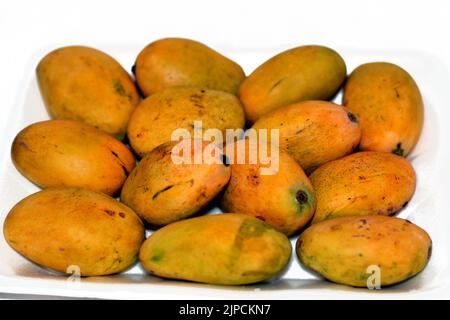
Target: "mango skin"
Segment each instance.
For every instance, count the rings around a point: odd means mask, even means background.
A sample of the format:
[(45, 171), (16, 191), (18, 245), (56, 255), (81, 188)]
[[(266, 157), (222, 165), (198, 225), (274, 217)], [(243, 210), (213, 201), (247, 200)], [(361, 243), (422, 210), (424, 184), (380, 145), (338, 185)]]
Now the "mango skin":
[(205, 45), (193, 40), (178, 38), (164, 38), (151, 43), (142, 50), (137, 57), (134, 69), (138, 85), (145, 97), (169, 87), (178, 86), (195, 86), (232, 93), (236, 94), (240, 84), (245, 79), (245, 74), (243, 70), (238, 64)]
[(127, 124), (132, 112), (140, 100), (139, 95), (132, 79), (117, 61), (108, 55), (96, 49), (82, 46), (69, 46), (54, 50), (45, 56), (39, 63), (36, 70), (38, 83), (44, 102), (51, 117), (58, 119), (66, 119), (82, 121), (119, 138), (125, 136)]
[(38, 192), (27, 197), (14, 206), (5, 219), (3, 232), (6, 240), (13, 249), (36, 264), (59, 272), (71, 274), (73, 271), (68, 270), (69, 266), (78, 266), (82, 276), (96, 276), (114, 274), (125, 270), (135, 263), (140, 246), (144, 239), (144, 229), (143, 224), (136, 214), (129, 208), (110, 197), (104, 194), (77, 188), (53, 188)]
[(259, 219), (240, 214), (229, 214), (210, 215), (189, 219), (171, 224), (157, 231), (146, 240), (141, 248), (139, 257), (144, 268), (150, 273), (159, 277), (186, 280), (211, 284), (230, 285), (238, 285), (255, 283), (269, 279), (275, 276), (285, 268), (291, 255), (291, 246), (287, 237)]
[(280, 137), (280, 148), (291, 154), (308, 174), (321, 165), (325, 163), (339, 158), (351, 153), (359, 143), (361, 135), (361, 130), (357, 118), (346, 109), (333, 103), (324, 101), (305, 101), (280, 108), (266, 115), (258, 120), (252, 127), (255, 129), (279, 129)]
[(22, 174), (41, 188), (58, 187), (78, 187), (100, 192), (110, 195), (114, 195), (119, 191), (128, 175), (135, 168), (135, 159), (130, 150), (122, 143), (106, 133), (78, 121), (66, 120), (49, 120), (30, 125), (17, 134), (13, 142), (11, 152), (12, 160), (16, 167)]
[(154, 94), (147, 98), (137, 107), (130, 120), (128, 127), (128, 137), (132, 147), (138, 155), (143, 156), (159, 145), (166, 142), (171, 141), (172, 132), (177, 129), (187, 129), (193, 138), (194, 133), (194, 121), (202, 121), (203, 130), (214, 128), (219, 129), (225, 135), (225, 129), (229, 128), (234, 129), (243, 128), (245, 123), (244, 115), (242, 107), (239, 101), (234, 95), (224, 92), (193, 87), (176, 87), (166, 89)]
[(313, 225), (303, 232), (297, 243), (297, 254), (302, 264), (320, 274), (328, 280), (341, 284), (358, 287), (366, 287), (368, 277), (372, 274), (367, 272), (367, 268), (372, 265), (378, 265), (380, 269), (381, 281), (381, 286), (392, 285), (401, 282), (414, 276), (424, 269), (430, 257), (432, 244), (430, 237), (425, 231), (407, 220), (394, 217), (380, 216), (354, 216), (352, 217), (343, 217), (321, 222)]
[(381, 152), (373, 152), (368, 151), (356, 153), (328, 163), (320, 167), (309, 176), (314, 187), (317, 203), (316, 211), (312, 223), (343, 216), (364, 215), (390, 215), (402, 209), (413, 196), (416, 184), (416, 176), (413, 168), (407, 160), (397, 155)]
[(424, 109), (422, 98), (418, 87), (414, 80), (405, 70), (391, 63), (378, 62), (361, 65), (352, 72), (344, 88), (343, 104), (361, 120), (362, 136), (360, 146), (360, 150), (390, 152), (403, 156), (408, 155), (419, 139), (423, 125)]
[(244, 106), (247, 121), (252, 124), (262, 116), (280, 107), (306, 100), (327, 100), (335, 94), (346, 78), (346, 66), (344, 61), (338, 53), (331, 49), (323, 46), (310, 45), (297, 47), (283, 52), (271, 58), (260, 66), (244, 80), (239, 90), (239, 96)]
[[(204, 207), (222, 190), (229, 180), (230, 176), (230, 168), (221, 163), (181, 164), (175, 164), (172, 160), (172, 150), (179, 142), (168, 142), (158, 147), (144, 157), (126, 180), (121, 193), (121, 201), (134, 210), (145, 221), (154, 226), (161, 226), (189, 217)], [(191, 155), (194, 160), (194, 143), (192, 142)], [(181, 142), (186, 145), (187, 140)], [(203, 147), (209, 144), (204, 142)]]
[[(287, 235), (291, 235), (296, 232), (308, 222), (313, 216), (316, 202), (312, 185), (299, 164), (288, 153), (279, 150), (279, 169), (274, 175), (263, 175), (259, 169), (270, 166), (262, 163), (258, 160), (256, 164), (250, 164), (248, 160), (243, 164), (235, 163), (231, 165), (231, 177), (221, 202), (221, 207), (227, 212), (238, 212), (258, 218), (269, 224), (279, 231)], [(238, 149), (240, 144), (245, 144), (245, 154), (248, 158), (249, 145), (247, 141), (241, 139), (237, 144)]]

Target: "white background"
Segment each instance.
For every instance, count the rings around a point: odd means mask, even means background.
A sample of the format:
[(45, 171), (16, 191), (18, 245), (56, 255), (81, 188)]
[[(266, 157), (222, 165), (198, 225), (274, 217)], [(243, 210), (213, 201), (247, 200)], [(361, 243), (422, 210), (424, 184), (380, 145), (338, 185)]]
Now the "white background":
[[(441, 60), (442, 69), (450, 70), (450, 1), (379, 1), (319, 1), (315, 0), (301, 1), (246, 1), (242, 0), (212, 1), (189, 0), (181, 1), (131, 1), (90, 1), (80, 0), (74, 1), (48, 0), (12, 1), (0, 0), (0, 111), (0, 129), (8, 122), (8, 115), (22, 93), (20, 89), (25, 76), (38, 61), (29, 61), (39, 52), (45, 52), (61, 45), (80, 44), (97, 47), (132, 46), (140, 49), (155, 39), (171, 36), (192, 38), (204, 42), (211, 47), (246, 48), (279, 48), (279, 51), (302, 44), (320, 44), (339, 49), (351, 48), (361, 50), (422, 51)], [(449, 177), (448, 166), (442, 174)], [(253, 71), (246, 66), (246, 73)], [(255, 60), (255, 66), (261, 62)]]

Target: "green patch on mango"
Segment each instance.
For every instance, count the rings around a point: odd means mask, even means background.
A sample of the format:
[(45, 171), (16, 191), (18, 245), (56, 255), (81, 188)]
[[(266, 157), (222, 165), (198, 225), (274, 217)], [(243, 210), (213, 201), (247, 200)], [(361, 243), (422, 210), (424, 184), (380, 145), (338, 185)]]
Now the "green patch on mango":
[(163, 260), (165, 253), (163, 251), (159, 251), (161, 252), (158, 252), (152, 255), (149, 259), (150, 261), (155, 263), (159, 263)]

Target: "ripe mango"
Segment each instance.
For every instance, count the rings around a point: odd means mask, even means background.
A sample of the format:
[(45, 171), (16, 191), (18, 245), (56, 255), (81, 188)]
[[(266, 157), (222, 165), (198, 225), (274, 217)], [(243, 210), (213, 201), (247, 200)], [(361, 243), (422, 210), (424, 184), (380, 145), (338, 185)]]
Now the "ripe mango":
[(37, 78), (42, 97), (50, 115), (56, 119), (65, 119), (82, 121), (119, 138), (123, 138), (126, 132), (127, 124), (132, 112), (140, 100), (137, 90), (131, 77), (115, 59), (105, 53), (93, 48), (81, 46), (69, 46), (54, 50), (45, 56), (39, 63), (36, 70)]
[(135, 166), (135, 159), (131, 151), (121, 142), (109, 135), (84, 123), (71, 120), (49, 120), (32, 124), (18, 133), (12, 144), (11, 155), (13, 162), (18, 170), (27, 178), (42, 188), (57, 187), (75, 187), (84, 188), (105, 193), (112, 196), (119, 191), (128, 175)]
[(124, 271), (136, 262), (139, 249), (144, 239), (144, 226), (140, 219), (131, 209), (105, 194), (78, 188), (50, 188), (31, 195), (22, 200), (12, 208), (5, 219), (3, 232), (6, 240), (13, 249), (25, 257), (41, 266), (60, 272), (70, 274), (78, 269), (81, 276), (96, 276), (114, 274)]
[(422, 98), (418, 87), (413, 78), (402, 68), (394, 64), (382, 62), (362, 64), (352, 72), (344, 88), (343, 104), (360, 119), (362, 131), (362, 136), (360, 144), (360, 150), (391, 152), (404, 157), (409, 154), (416, 144), (420, 136), (423, 125), (424, 109)]
[(247, 122), (252, 124), (262, 116), (280, 107), (306, 100), (327, 100), (336, 93), (346, 77), (346, 65), (341, 56), (336, 51), (323, 46), (309, 45), (298, 47), (282, 52), (265, 62), (244, 80), (239, 89), (239, 96), (244, 106)]
[(202, 130), (213, 129), (219, 129), (225, 137), (225, 129), (236, 129), (243, 128), (245, 123), (243, 109), (238, 99), (230, 93), (193, 87), (172, 87), (156, 93), (147, 98), (137, 107), (130, 120), (128, 127), (128, 137), (132, 147), (136, 153), (142, 157), (160, 144), (171, 141), (172, 133), (178, 129), (186, 129), (192, 138), (194, 137), (195, 122), (201, 122)]
[[(222, 190), (229, 180), (230, 176), (230, 169), (221, 162), (215, 163), (194, 163), (195, 157), (195, 142), (190, 140), (184, 140), (180, 142), (168, 142), (157, 147), (142, 159), (126, 180), (121, 193), (121, 201), (131, 208), (144, 220), (154, 226), (161, 226), (189, 217), (203, 208)], [(173, 153), (177, 146), (185, 147), (186, 151), (191, 153), (191, 163), (177, 163), (173, 161)], [(206, 152), (208, 143), (200, 141), (201, 153)]]
[[(427, 232), (407, 220), (394, 217), (380, 216), (354, 216), (350, 217), (342, 217), (314, 224), (301, 234), (297, 243), (297, 254), (302, 264), (317, 272), (330, 281), (356, 287), (366, 287), (369, 279), (370, 285), (376, 285), (376, 280), (379, 280), (379, 286), (385, 286), (395, 284), (410, 278), (417, 274), (424, 269), (431, 255), (431, 240)], [(368, 278), (374, 275), (373, 279)]]
[(286, 151), (294, 157), (305, 171), (308, 175), (316, 168), (325, 163), (339, 158), (351, 153), (358, 144), (361, 136), (361, 130), (357, 118), (345, 108), (330, 102), (322, 101), (305, 101), (280, 108), (260, 118), (252, 127), (254, 129), (279, 129), (280, 136), (279, 141), (281, 149)]
[(199, 42), (187, 39), (177, 38), (164, 38), (151, 43), (140, 52), (136, 60), (134, 69), (138, 85), (145, 97), (169, 87), (180, 86), (195, 86), (210, 89), (228, 92), (235, 95), (240, 84), (245, 78), (244, 72), (238, 64), (205, 45)]
[(413, 168), (407, 160), (397, 155), (381, 152), (371, 152), (367, 151), (356, 153), (328, 163), (320, 167), (309, 176), (314, 188), (317, 201), (317, 208), (313, 219), (313, 223), (342, 216), (363, 215), (391, 215), (403, 208), (413, 196), (416, 184), (416, 176)]
[[(314, 213), (316, 203), (312, 185), (299, 164), (286, 152), (280, 150), (278, 157), (278, 167), (268, 175), (260, 169), (271, 166), (258, 160), (255, 164), (248, 162), (231, 164), (231, 176), (230, 181), (223, 196), (221, 204), (225, 212), (238, 212), (258, 218), (271, 225), (276, 229), (288, 235), (295, 233), (309, 221)], [(235, 151), (240, 151), (240, 144), (244, 144), (246, 156), (249, 160), (249, 144), (247, 140), (239, 140)], [(270, 151), (269, 156), (275, 153)]]

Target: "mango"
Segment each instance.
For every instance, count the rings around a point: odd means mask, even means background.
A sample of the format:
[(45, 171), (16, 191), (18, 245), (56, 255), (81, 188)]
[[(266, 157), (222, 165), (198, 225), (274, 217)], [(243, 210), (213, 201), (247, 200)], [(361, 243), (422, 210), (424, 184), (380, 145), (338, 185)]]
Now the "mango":
[(251, 128), (258, 130), (261, 129), (279, 129), (279, 140), (280, 148), (286, 151), (293, 156), (305, 171), (308, 174), (321, 165), (328, 162), (342, 157), (352, 152), (359, 143), (361, 135), (361, 130), (357, 118), (345, 108), (330, 102), (322, 101), (305, 101), (280, 108), (266, 115), (258, 120)]
[(201, 124), (203, 130), (212, 129), (218, 129), (225, 135), (226, 129), (238, 129), (243, 128), (245, 123), (243, 109), (238, 99), (233, 95), (225, 92), (191, 87), (174, 87), (156, 93), (147, 98), (137, 107), (130, 120), (128, 127), (128, 137), (132, 147), (138, 155), (143, 156), (159, 145), (166, 142), (171, 141), (172, 133), (176, 130), (184, 129), (188, 131), (191, 137), (194, 137), (194, 129), (197, 122)]
[[(229, 181), (230, 175), (230, 169), (221, 162), (213, 163), (200, 162), (195, 164), (195, 142), (190, 140), (183, 140), (179, 142), (170, 142), (160, 145), (144, 157), (126, 180), (121, 193), (121, 201), (134, 210), (145, 221), (154, 226), (162, 226), (190, 216), (196, 213), (216, 197)], [(174, 162), (174, 150), (179, 147), (183, 148), (191, 154), (191, 162), (183, 163)], [(209, 143), (200, 141), (200, 148), (202, 155), (206, 151)], [(214, 156), (221, 156), (218, 152)]]
[(302, 264), (331, 281), (341, 284), (358, 287), (385, 286), (396, 284), (414, 276), (424, 269), (430, 257), (432, 242), (427, 232), (407, 220), (393, 217), (381, 216), (354, 216), (350, 217), (342, 217), (315, 224), (302, 233), (297, 243), (297, 254)]
[(313, 220), (313, 223), (342, 216), (363, 215), (391, 215), (405, 207), (414, 194), (416, 183), (416, 176), (413, 168), (407, 160), (397, 155), (381, 152), (364, 151), (356, 153), (328, 163), (320, 167), (309, 176), (314, 188), (317, 201), (317, 206)]
[(339, 89), (346, 77), (346, 65), (341, 56), (336, 51), (323, 46), (310, 45), (298, 47), (282, 52), (265, 62), (244, 80), (239, 89), (239, 96), (244, 106), (247, 121), (252, 124), (262, 116), (280, 107), (306, 100), (326, 100), (332, 97)]
[(3, 233), (8, 244), (17, 252), (38, 265), (63, 273), (71, 274), (79, 271), (80, 276), (95, 276), (115, 274), (124, 271), (136, 262), (139, 249), (144, 239), (144, 229), (143, 224), (137, 215), (129, 208), (110, 197), (104, 194), (85, 189), (73, 188), (50, 188), (31, 195), (22, 200), (12, 208), (5, 219)]
[(124, 144), (107, 134), (81, 122), (69, 120), (47, 120), (30, 125), (17, 134), (12, 145), (11, 154), (13, 162), (18, 170), (31, 181), (42, 188), (57, 187), (77, 187), (105, 193), (109, 195), (114, 195), (119, 191), (128, 175), (135, 166), (135, 160), (133, 154)]
[(380, 62), (362, 64), (352, 72), (344, 88), (343, 104), (360, 119), (362, 134), (360, 150), (390, 152), (403, 156), (407, 156), (415, 146), (420, 136), (423, 125), (424, 109), (422, 98), (418, 87), (413, 78), (399, 66), (390, 63)]
[[(291, 235), (296, 232), (312, 218), (315, 208), (315, 198), (313, 188), (308, 178), (298, 163), (290, 155), (283, 151), (279, 151), (278, 158), (278, 166), (274, 168), (273, 172), (263, 172), (262, 168), (270, 168), (270, 164), (262, 163), (259, 158), (255, 164), (248, 162), (250, 147), (247, 140), (241, 140), (237, 142), (236, 151), (240, 151), (242, 146), (247, 160), (243, 163), (234, 162), (231, 166), (231, 177), (222, 199), (221, 205), (225, 212), (238, 212), (258, 218), (269, 224), (279, 231), (287, 235)], [(270, 151), (269, 156), (275, 153)]]
[(238, 64), (205, 45), (199, 42), (187, 39), (177, 38), (164, 38), (151, 43), (144, 48), (139, 54), (136, 60), (134, 69), (138, 85), (145, 97), (167, 88), (177, 86), (195, 86), (232, 93), (236, 94), (239, 86), (245, 77), (244, 71)]
[(270, 279), (280, 273), (286, 266), (289, 260), (291, 252), (291, 246), (287, 237), (259, 219), (240, 214), (219, 214), (193, 218), (171, 224), (160, 229), (150, 236), (143, 244), (139, 255), (142, 265), (150, 274), (165, 278), (178, 279), (212, 284), (229, 285), (238, 285), (255, 283)]
[(126, 132), (127, 124), (132, 112), (140, 100), (137, 90), (131, 77), (114, 58), (96, 49), (82, 46), (69, 46), (54, 50), (45, 56), (39, 63), (36, 70), (38, 83), (44, 102), (51, 117), (58, 119), (78, 120), (84, 122), (119, 138), (123, 138)]

